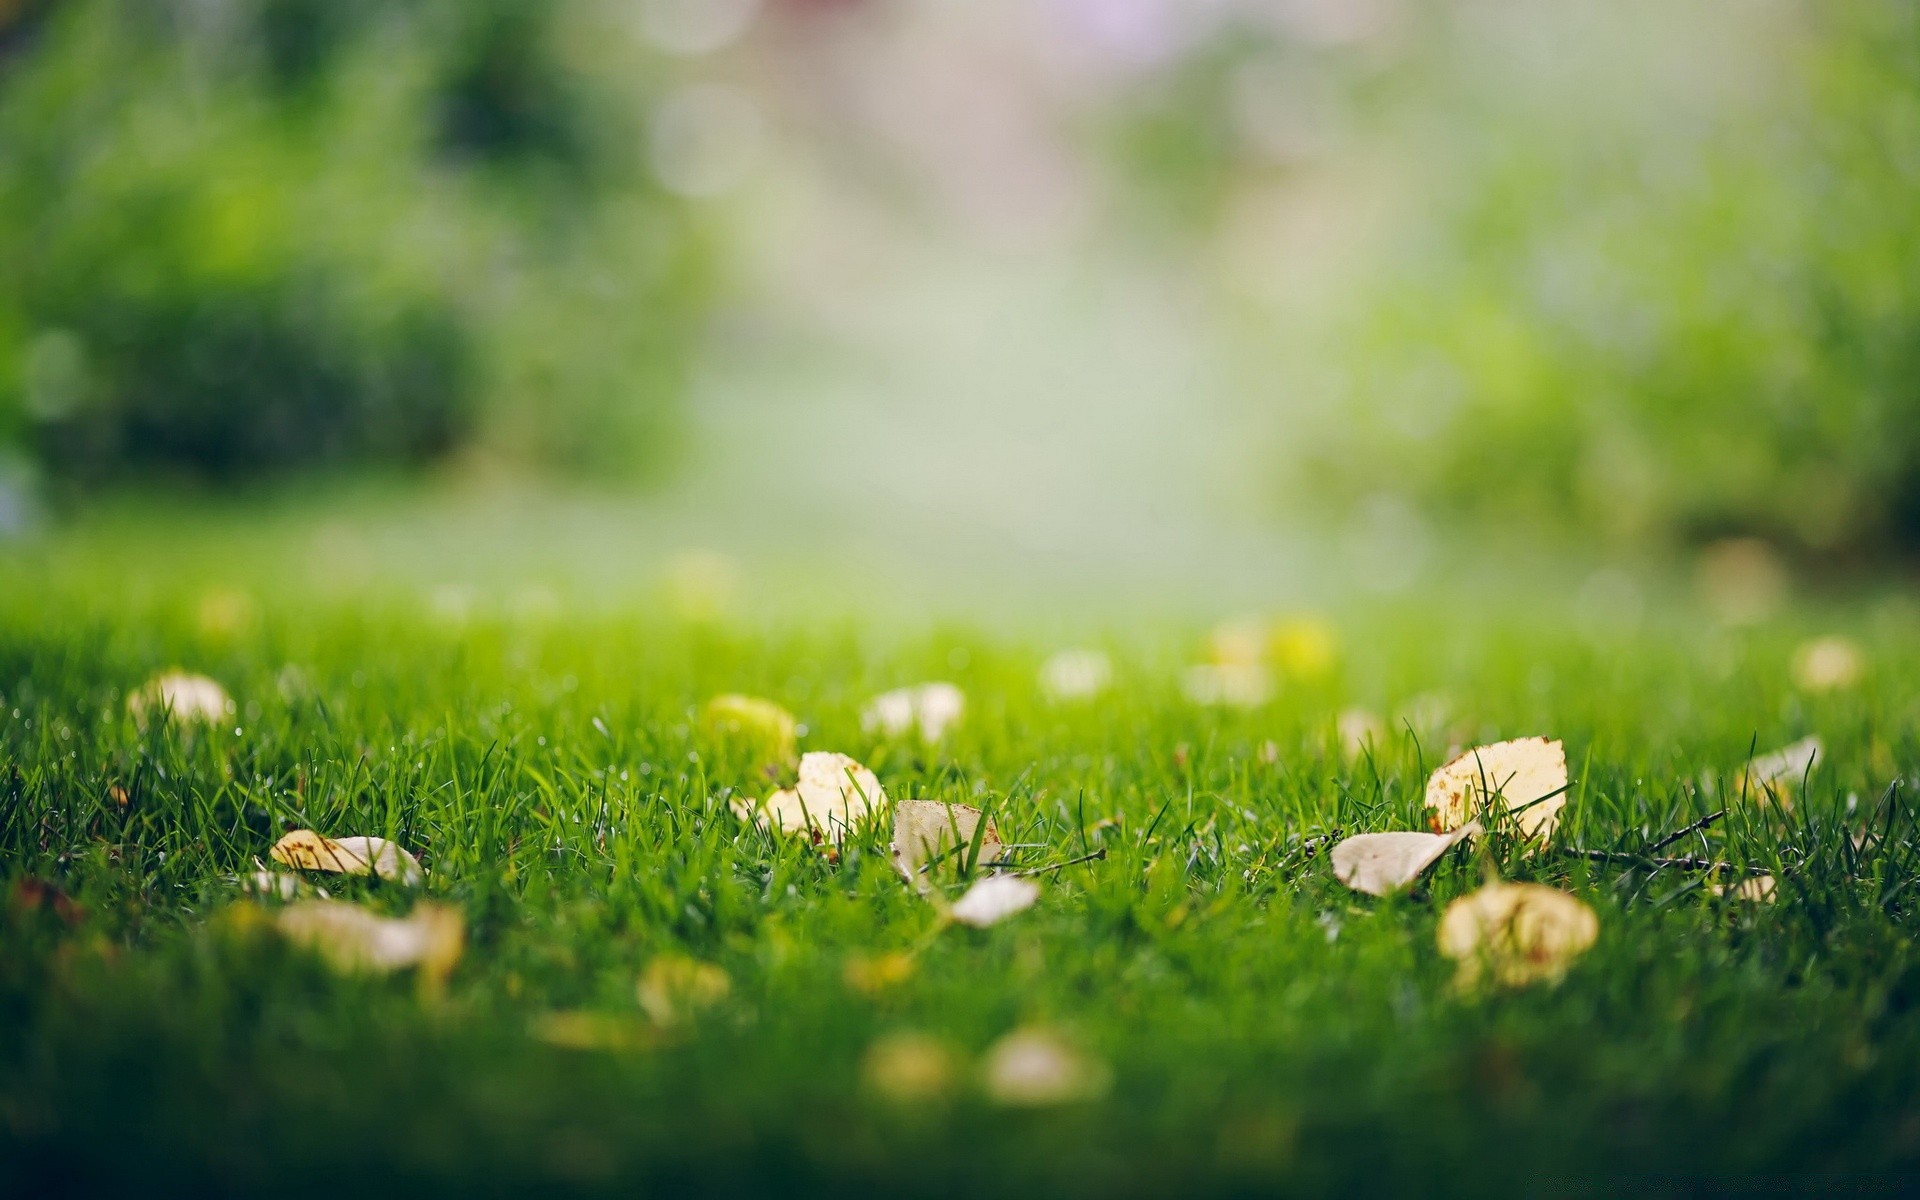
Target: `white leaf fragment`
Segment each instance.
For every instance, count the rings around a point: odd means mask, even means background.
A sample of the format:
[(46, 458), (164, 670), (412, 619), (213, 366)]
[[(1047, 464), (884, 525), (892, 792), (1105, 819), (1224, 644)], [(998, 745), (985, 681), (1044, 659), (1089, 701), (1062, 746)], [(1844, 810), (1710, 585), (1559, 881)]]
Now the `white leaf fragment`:
[(1051, 700), (1058, 702), (1089, 698), (1105, 690), (1111, 682), (1112, 668), (1108, 656), (1098, 650), (1062, 650), (1049, 657), (1040, 670), (1040, 684), (1043, 691)]
[(843, 836), (886, 802), (876, 774), (845, 754), (816, 751), (801, 756), (796, 786), (775, 791), (763, 801), (735, 797), (730, 806), (744, 820), (761, 823), (780, 833), (808, 832), (816, 840)]
[(456, 963), (464, 947), (464, 923), (457, 910), (424, 901), (405, 917), (387, 918), (353, 904), (331, 900), (304, 900), (279, 911), (275, 924), (284, 938), (314, 950), (338, 970), (387, 973), (418, 965), (429, 978), (443, 979)]
[(1456, 843), (1481, 832), (1479, 822), (1470, 822), (1445, 834), (1408, 831), (1363, 834), (1345, 839), (1334, 847), (1330, 856), (1335, 875), (1342, 883), (1355, 890), (1377, 896), (1384, 896), (1411, 883), (1435, 863)]
[(137, 721), (144, 725), (151, 719), (170, 719), (183, 723), (199, 722), (214, 723), (224, 721), (235, 712), (234, 702), (218, 682), (205, 676), (174, 670), (158, 676), (128, 696), (128, 709)]
[(898, 737), (917, 730), (920, 737), (929, 743), (941, 741), (949, 729), (959, 721), (965, 710), (965, 695), (956, 685), (945, 682), (931, 682), (885, 692), (873, 698), (862, 714), (862, 727), (868, 732)]
[(1004, 848), (991, 819), (983, 832), (978, 830), (982, 815), (979, 809), (967, 805), (918, 800), (904, 800), (896, 803), (891, 858), (894, 867), (910, 882), (917, 881), (927, 863), (953, 849), (961, 857), (971, 845), (976, 832), (980, 831), (980, 842), (975, 862), (981, 864), (999, 860)]
[(977, 928), (989, 927), (1032, 906), (1037, 901), (1041, 890), (1038, 884), (1030, 880), (1012, 876), (989, 876), (977, 882), (952, 905), (949, 914), (954, 921)]
[(1054, 1034), (1041, 1029), (1021, 1029), (1005, 1035), (987, 1051), (983, 1068), (983, 1086), (989, 1098), (999, 1104), (1018, 1107), (1040, 1107), (1093, 1099), (1107, 1090), (1112, 1076), (1104, 1064), (1081, 1053)]
[(1744, 766), (1735, 781), (1735, 794), (1742, 794), (1749, 800), (1770, 796), (1784, 803), (1791, 800), (1793, 792), (1824, 757), (1824, 743), (1818, 736), (1809, 736), (1771, 753), (1756, 757)]
[(395, 843), (384, 838), (358, 836), (334, 839), (305, 829), (290, 831), (276, 843), (271, 852), (274, 861), (299, 869), (351, 875), (371, 875), (413, 887), (424, 880), (424, 872), (415, 857)]
[(1203, 664), (1190, 667), (1181, 675), (1182, 690), (1190, 701), (1201, 706), (1253, 708), (1266, 704), (1274, 694), (1272, 676), (1265, 666), (1256, 663), (1233, 663), (1229, 664)]
[(1563, 743), (1541, 737), (1528, 737), (1483, 746), (1467, 751), (1435, 771), (1428, 781), (1425, 800), (1431, 827), (1438, 833), (1464, 825), (1481, 807), (1498, 805), (1513, 814), (1524, 836), (1540, 843), (1551, 839), (1566, 801), (1568, 774)]

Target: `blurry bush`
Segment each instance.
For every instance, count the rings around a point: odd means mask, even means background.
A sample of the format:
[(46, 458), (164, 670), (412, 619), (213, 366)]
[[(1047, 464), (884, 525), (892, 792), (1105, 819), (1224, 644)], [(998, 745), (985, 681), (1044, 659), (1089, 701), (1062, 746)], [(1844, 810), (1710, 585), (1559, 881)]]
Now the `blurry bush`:
[[(1765, 5), (1353, 3), (1221, 1), (1208, 31), (1114, 107), (1107, 144), (1153, 211), (1225, 242), (1230, 274), (1268, 266), (1299, 294), (1260, 313), (1295, 407), (1289, 449), (1298, 494), (1356, 512), (1386, 494), (1443, 517), (1523, 523), (1607, 541), (1684, 543), (1751, 534), (1815, 558), (1920, 552), (1920, 205), (1920, 9), (1899, 0), (1787, 0)], [(1355, 252), (1341, 239), (1360, 211), (1390, 213)]]
[(643, 120), (663, 74), (616, 5), (572, 0), (57, 0), (1, 11), (0, 140), (0, 406), (0, 444), (26, 445), (57, 477), (87, 484), (137, 471), (231, 479), (296, 467), (368, 462), (413, 463), (474, 443), (513, 458), (577, 468), (632, 470), (661, 450), (708, 295), (706, 255), (697, 217), (645, 174)]

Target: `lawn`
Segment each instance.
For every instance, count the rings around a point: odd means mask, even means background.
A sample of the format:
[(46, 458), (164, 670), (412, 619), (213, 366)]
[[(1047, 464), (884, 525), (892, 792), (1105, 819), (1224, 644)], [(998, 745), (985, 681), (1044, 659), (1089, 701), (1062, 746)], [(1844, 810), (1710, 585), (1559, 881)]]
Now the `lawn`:
[[(1920, 1155), (1920, 954), (1913, 946), (1920, 839), (1911, 796), (1920, 752), (1920, 610), (1894, 593), (1803, 601), (1757, 626), (1727, 627), (1685, 602), (1658, 597), (1640, 621), (1578, 621), (1531, 597), (1445, 590), (1323, 610), (1337, 656), (1295, 659), (1267, 704), (1205, 707), (1182, 694), (1182, 670), (1202, 654), (1208, 624), (1170, 616), (1070, 629), (1073, 622), (862, 621), (852, 599), (838, 614), (706, 610), (639, 587), (621, 604), (553, 591), (446, 596), (374, 581), (319, 588), (260, 567), (238, 585), (202, 557), (170, 571), (117, 572), (110, 542), (0, 557), (0, 1193), (25, 1196), (118, 1191), (559, 1193), (1188, 1195), (1334, 1192), (1752, 1191), (1782, 1182), (1904, 1190)], [(873, 768), (888, 795), (990, 807), (1014, 869), (1037, 869), (1038, 903), (987, 929), (951, 924), (890, 867), (885, 815), (827, 849), (743, 823), (728, 804), (791, 779), (701, 717), (711, 696), (766, 696), (798, 717), (800, 750), (841, 750)], [(1455, 849), (1408, 892), (1379, 900), (1343, 888), (1326, 861), (1336, 835), (1423, 827), (1423, 784), (1450, 750), (1533, 733), (1564, 739), (1573, 780), (1554, 846), (1538, 852), (1497, 836)], [(250, 897), (240, 883), (295, 828), (393, 839), (426, 867), (424, 884), (313, 875), (332, 896), (395, 915), (435, 902), (461, 914), (466, 950), (446, 978), (342, 972), (272, 932), (281, 899)], [(1557, 984), (1463, 990), (1435, 942), (1441, 911), (1493, 875), (1565, 888), (1598, 914), (1599, 938)], [(939, 743), (863, 729), (862, 707), (882, 689), (948, 679), (965, 691), (966, 715)], [(985, 1082), (1003, 1038), (1023, 1031), (1069, 1052), (1081, 1083), (1051, 1103), (1010, 1103)], [(134, 719), (129, 694), (171, 667), (211, 675), (233, 695), (235, 715), (216, 724)], [(1826, 757), (1777, 802), (1736, 783), (1747, 758), (1817, 733)], [(1113, 684), (1092, 698), (1050, 699), (1037, 682), (1043, 661), (1070, 643), (1106, 651)], [(1794, 681), (1795, 648), (1825, 633), (1853, 638), (1865, 672), (1830, 689)], [(1727, 877), (1649, 858), (1698, 857), (1774, 875), (1773, 904), (1714, 894)], [(1357, 756), (1341, 745), (1335, 716), (1357, 705), (1379, 714), (1386, 731)], [(965, 863), (947, 861), (935, 896), (959, 894)], [(1703, 830), (1653, 852), (1663, 837), (1723, 809)]]

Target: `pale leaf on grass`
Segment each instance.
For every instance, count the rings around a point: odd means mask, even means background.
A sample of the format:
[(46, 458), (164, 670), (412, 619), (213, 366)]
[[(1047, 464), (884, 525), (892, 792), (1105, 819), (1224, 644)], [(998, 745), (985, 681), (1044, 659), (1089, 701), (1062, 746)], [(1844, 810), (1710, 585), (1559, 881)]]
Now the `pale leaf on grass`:
[(1805, 691), (1818, 692), (1841, 690), (1855, 686), (1865, 673), (1865, 657), (1859, 645), (1851, 639), (1834, 634), (1809, 640), (1797, 649), (1792, 660), (1792, 675), (1796, 684)]
[(1557, 981), (1597, 938), (1598, 922), (1592, 910), (1570, 894), (1538, 884), (1494, 882), (1450, 903), (1436, 930), (1440, 953), (1459, 962), (1458, 985), (1469, 989), (1488, 979), (1503, 986), (1519, 986), (1538, 981)]
[(1363, 834), (1345, 839), (1334, 847), (1330, 856), (1335, 875), (1342, 883), (1355, 890), (1377, 896), (1384, 896), (1410, 884), (1435, 863), (1455, 844), (1480, 832), (1480, 824), (1471, 821), (1448, 833), (1438, 834), (1412, 831)]
[(1468, 822), (1483, 807), (1498, 807), (1513, 814), (1522, 834), (1532, 842), (1550, 841), (1565, 803), (1568, 775), (1563, 743), (1541, 737), (1532, 737), (1505, 741), (1469, 750), (1435, 771), (1428, 781), (1425, 800), (1431, 826), (1436, 833), (1452, 830)]
[(1064, 650), (1051, 655), (1042, 666), (1039, 678), (1042, 691), (1051, 701), (1062, 702), (1090, 698), (1105, 690), (1111, 682), (1112, 666), (1106, 654), (1096, 650)]
[(1817, 736), (1810, 736), (1771, 753), (1755, 757), (1743, 767), (1734, 782), (1734, 794), (1750, 801), (1772, 799), (1784, 806), (1791, 805), (1794, 793), (1824, 757), (1824, 742)]
[(928, 1034), (903, 1030), (883, 1034), (871, 1044), (862, 1059), (861, 1074), (863, 1085), (878, 1096), (896, 1104), (911, 1104), (937, 1100), (951, 1091), (957, 1074), (956, 1056), (946, 1043)]
[(965, 695), (956, 685), (945, 682), (931, 682), (885, 692), (873, 698), (862, 714), (862, 727), (868, 732), (897, 737), (916, 731), (928, 743), (940, 742), (965, 713)]
[(904, 799), (896, 804), (891, 859), (894, 866), (908, 881), (918, 883), (927, 863), (951, 851), (950, 857), (964, 856), (972, 845), (976, 832), (980, 832), (980, 842), (974, 865), (998, 861), (1004, 847), (990, 818), (984, 831), (978, 830), (982, 816), (979, 809), (963, 804)]
[(701, 1011), (717, 1005), (727, 997), (731, 989), (731, 981), (726, 972), (717, 965), (670, 953), (656, 956), (644, 970), (637, 984), (636, 993), (640, 1006), (657, 1025), (665, 1027), (684, 1023)]
[(264, 870), (257, 870), (234, 877), (234, 881), (244, 891), (260, 897), (270, 897), (289, 901), (309, 896), (327, 897), (326, 890), (313, 887), (298, 876), (283, 872)]
[(463, 918), (456, 910), (428, 902), (419, 903), (405, 918), (385, 917), (350, 903), (331, 900), (305, 900), (282, 909), (274, 920), (281, 934), (289, 940), (312, 949), (339, 970), (384, 974), (417, 966), (426, 980), (443, 981), (462, 955), (465, 937)]
[(761, 802), (746, 798), (734, 798), (730, 806), (741, 819), (763, 824), (778, 833), (807, 833), (816, 841), (842, 838), (886, 802), (876, 774), (845, 754), (815, 751), (801, 756), (796, 786), (777, 790)]
[(1203, 664), (1190, 667), (1181, 675), (1181, 689), (1190, 701), (1201, 706), (1251, 708), (1266, 704), (1273, 697), (1274, 689), (1271, 672), (1259, 663), (1237, 664)]
[(1750, 903), (1774, 903), (1777, 899), (1776, 881), (1772, 875), (1760, 875), (1746, 878), (1737, 883), (1717, 883), (1709, 885), (1712, 892), (1716, 895)]
[(648, 1048), (658, 1039), (656, 1033), (634, 1017), (609, 1013), (574, 1010), (560, 1010), (537, 1015), (530, 1023), (530, 1032), (535, 1039), (552, 1046), (569, 1050), (614, 1052)]
[(224, 688), (216, 681), (205, 676), (178, 671), (162, 674), (131, 694), (128, 699), (129, 711), (142, 726), (153, 720), (171, 719), (181, 723), (218, 723), (232, 716), (235, 711), (234, 703)]
[(1031, 880), (1005, 875), (995, 875), (976, 882), (950, 907), (949, 916), (956, 922), (978, 928), (987, 928), (1032, 906), (1040, 895), (1040, 886)]
[(1076, 1050), (1057, 1035), (1042, 1029), (1020, 1029), (1005, 1035), (986, 1052), (982, 1080), (988, 1098), (999, 1104), (1016, 1107), (1040, 1107), (1090, 1100), (1100, 1097), (1110, 1085), (1112, 1075), (1104, 1064)]
[(1350, 761), (1360, 759), (1370, 752), (1377, 752), (1385, 746), (1386, 732), (1384, 724), (1374, 712), (1361, 708), (1348, 708), (1340, 713), (1336, 720), (1336, 734), (1344, 757)]
[(299, 869), (351, 875), (370, 875), (411, 886), (419, 884), (424, 878), (424, 871), (413, 856), (395, 843), (383, 838), (358, 836), (334, 839), (305, 829), (288, 832), (271, 849), (273, 861)]

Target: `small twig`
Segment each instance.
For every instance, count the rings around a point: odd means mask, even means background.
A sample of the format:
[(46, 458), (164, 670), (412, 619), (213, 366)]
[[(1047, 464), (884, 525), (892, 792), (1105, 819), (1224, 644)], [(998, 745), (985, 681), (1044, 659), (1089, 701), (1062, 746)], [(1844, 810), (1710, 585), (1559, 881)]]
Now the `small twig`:
[(1601, 862), (1613, 862), (1653, 868), (1671, 868), (1685, 870), (1733, 872), (1739, 870), (1754, 876), (1768, 874), (1765, 870), (1757, 867), (1739, 868), (1728, 862), (1694, 857), (1653, 857), (1643, 854), (1587, 849), (1575, 847), (1564, 847), (1559, 851), (1565, 855)]
[(1688, 825), (1645, 847), (1642, 853), (1651, 855), (1662, 849), (1679, 841), (1691, 834), (1705, 829), (1726, 815), (1727, 809), (1720, 809)]
[[(1109, 853), (1105, 847), (1075, 858), (1060, 862), (1006, 873), (1011, 877), (1025, 877), (1057, 870), (1091, 861), (1105, 859)], [(991, 866), (997, 864), (982, 864)]]

